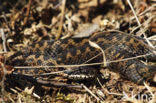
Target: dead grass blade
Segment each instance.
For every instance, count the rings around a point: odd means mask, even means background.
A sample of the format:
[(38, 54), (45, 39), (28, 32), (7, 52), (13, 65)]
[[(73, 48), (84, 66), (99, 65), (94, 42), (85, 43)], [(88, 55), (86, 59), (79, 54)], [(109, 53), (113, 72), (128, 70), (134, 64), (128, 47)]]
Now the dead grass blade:
[(82, 83), (82, 87), (90, 94), (95, 98), (96, 98), (97, 101), (100, 101), (100, 99), (90, 90), (84, 85)]
[[(133, 13), (138, 24), (139, 27), (140, 25), (141, 33), (142, 34), (143, 34), (145, 39), (149, 45), (150, 46), (153, 48), (155, 47), (153, 46), (152, 43), (151, 44), (149, 40), (148, 40), (146, 35), (144, 31), (143, 33), (143, 29), (140, 22), (138, 18), (132, 5), (130, 1), (131, 0), (127, 0), (128, 3)], [(155, 54), (156, 54), (156, 52), (154, 50)]]
[[(156, 17), (156, 15), (154, 15), (149, 18), (149, 19), (139, 26), (138, 26), (131, 31), (130, 33), (131, 35), (134, 31), (142, 26), (144, 26), (145, 27), (144, 32), (146, 31), (149, 26), (150, 23), (152, 19)], [(142, 32), (139, 32), (141, 33), (138, 33), (140, 36)]]
[[(154, 9), (155, 6), (156, 8), (156, 4), (155, 4), (151, 6), (139, 14), (138, 17), (144, 15), (144, 14), (152, 9)], [(133, 21), (131, 20), (135, 19), (135, 17), (131, 17), (130, 20)]]
[[(103, 62), (98, 62), (100, 63), (94, 63), (86, 64), (72, 65), (63, 65), (49, 66), (16, 66), (13, 68), (18, 69), (31, 68), (49, 68), (47, 67), (52, 68), (57, 68), (62, 67), (66, 68), (73, 67), (88, 66), (99, 65), (103, 64)], [(148, 53), (150, 54), (141, 55), (133, 57), (122, 59), (105, 62), (108, 64), (109, 63), (122, 62), (122, 61), (135, 59), (148, 56), (153, 54), (155, 53)]]
[(119, 93), (114, 93), (110, 92), (103, 87), (99, 79), (97, 77), (97, 80), (103, 90), (107, 93), (111, 95), (115, 95), (122, 96), (124, 95)]
[[(1, 67), (0, 68), (2, 68), (2, 73), (3, 71), (2, 75), (2, 79), (1, 84), (0, 82), (2, 89), (1, 87), (2, 98), (6, 97), (5, 96), (5, 87), (4, 83), (5, 79), (5, 76), (7, 73), (5, 66), (3, 63), (1, 63)], [(6, 45), (6, 40), (5, 35), (3, 29), (0, 29), (0, 34), (2, 35), (3, 45), (4, 52), (7, 52)]]
[(24, 27), (26, 24), (28, 19), (31, 6), (32, 2), (32, 0), (29, 0), (27, 7), (26, 17), (24, 19)]
[(105, 68), (107, 65), (107, 63), (105, 53), (103, 49), (97, 44), (96, 43), (89, 40), (90, 47), (91, 46), (95, 48), (100, 49), (103, 55), (103, 64)]
[(57, 35), (56, 39), (57, 41), (60, 37), (62, 32), (63, 22), (65, 14), (64, 15), (65, 11), (66, 0), (62, 0), (62, 4), (61, 17), (60, 23)]
[(6, 39), (3, 29), (0, 29), (0, 34), (2, 35), (3, 45), (4, 52), (7, 52), (6, 41)]
[(149, 101), (149, 103), (155, 103), (155, 99), (156, 97), (153, 93), (153, 91), (151, 87), (147, 84), (144, 82), (144, 85), (152, 96), (152, 100)]

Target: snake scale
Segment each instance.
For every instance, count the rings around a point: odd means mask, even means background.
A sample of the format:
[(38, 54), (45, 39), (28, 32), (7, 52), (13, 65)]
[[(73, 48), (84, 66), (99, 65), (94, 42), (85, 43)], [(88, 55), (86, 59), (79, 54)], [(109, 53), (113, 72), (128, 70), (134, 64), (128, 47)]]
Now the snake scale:
[[(154, 53), (148, 57), (150, 58), (154, 58), (155, 57), (154, 52), (156, 50), (147, 45), (147, 44), (145, 40), (141, 38), (136, 36), (118, 32), (114, 31), (109, 31), (111, 32), (104, 32), (96, 33), (88, 37), (78, 38), (69, 38), (57, 40), (45, 40), (39, 41), (28, 46), (23, 48), (22, 50), (17, 51), (6, 57), (6, 65), (13, 66), (11, 67), (18, 66), (48, 66), (71, 65), (78, 65), (87, 63), (94, 63), (103, 62), (103, 56), (100, 49), (93, 47), (89, 44), (89, 40), (95, 43), (99, 46), (101, 47), (105, 54), (106, 58), (107, 61), (111, 61), (124, 59), (133, 57), (150, 53)], [(116, 62), (112, 62), (107, 65), (107, 67), (111, 70), (120, 74), (125, 78), (138, 84), (142, 84), (145, 80), (154, 76), (156, 72), (156, 66), (147, 65), (138, 59), (130, 59), (132, 60), (127, 60)], [(100, 67), (96, 66), (82, 66), (78, 67), (74, 67), (68, 68), (58, 67), (52, 68), (54, 67), (31, 68), (19, 69), (14, 69), (14, 71), (8, 76), (16, 77), (16, 75), (31, 75), (36, 75), (33, 77), (38, 78), (47, 78), (44, 80), (49, 80), (50, 76), (49, 75), (43, 76), (41, 76), (42, 74), (47, 73), (51, 73), (60, 71), (64, 71), (64, 74), (66, 74), (68, 78), (73, 77), (75, 76), (73, 75), (82, 75), (87, 78), (91, 77), (95, 77), (100, 74)]]

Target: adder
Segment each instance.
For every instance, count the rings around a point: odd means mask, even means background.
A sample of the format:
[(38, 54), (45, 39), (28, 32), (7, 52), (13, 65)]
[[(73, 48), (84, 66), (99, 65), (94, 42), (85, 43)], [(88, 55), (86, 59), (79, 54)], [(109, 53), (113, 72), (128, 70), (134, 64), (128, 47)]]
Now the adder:
[[(146, 41), (140, 37), (135, 36), (124, 33), (113, 31), (109, 32), (102, 32), (96, 33), (88, 37), (78, 38), (69, 38), (57, 40), (45, 40), (39, 41), (28, 46), (20, 50), (13, 53), (6, 57), (6, 63), (5, 65), (13, 67), (18, 66), (31, 66), (32, 68), (19, 69), (15, 68), (13, 72), (6, 77), (9, 78), (16, 78), (16, 75), (22, 75), (19, 77), (30, 76), (35, 80), (42, 79), (43, 81), (47, 81), (54, 80), (50, 78), (54, 78), (58, 75), (63, 75), (67, 78), (80, 79), (92, 78), (96, 77), (101, 74), (99, 65), (90, 66), (86, 66), (68, 67), (69, 68), (61, 67), (47, 67), (49, 66), (72, 65), (77, 65), (103, 62), (103, 55), (101, 50), (90, 45), (89, 41), (93, 42), (99, 46), (104, 51), (107, 63), (107, 67), (111, 70), (118, 73), (123, 77), (137, 84), (141, 84), (148, 79), (152, 77), (156, 74), (156, 65), (147, 65), (137, 58), (128, 60), (127, 58), (135, 57), (140, 55), (151, 54), (148, 58), (155, 58), (154, 49), (149, 46)], [(41, 68), (33, 68), (33, 66), (41, 66)], [(59, 71), (63, 71), (59, 74), (54, 74)], [(117, 62), (112, 62), (110, 61), (122, 60)], [(123, 62), (122, 59), (126, 59)], [(152, 41), (153, 44), (156, 43)]]

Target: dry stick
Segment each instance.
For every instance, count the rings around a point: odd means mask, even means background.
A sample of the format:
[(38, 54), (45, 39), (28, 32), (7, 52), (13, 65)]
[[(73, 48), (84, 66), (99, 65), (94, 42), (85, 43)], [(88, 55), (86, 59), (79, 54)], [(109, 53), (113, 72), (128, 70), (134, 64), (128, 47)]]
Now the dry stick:
[(96, 95), (92, 93), (92, 91), (88, 89), (85, 85), (82, 84), (82, 87), (95, 98), (98, 100), (96, 101), (100, 101), (100, 100)]
[(100, 49), (101, 53), (102, 51), (103, 57), (103, 61), (104, 67), (108, 66), (107, 65), (106, 61), (107, 63), (105, 53), (103, 49), (97, 44), (96, 43), (89, 40), (90, 47), (91, 46), (95, 48)]
[(10, 95), (8, 95), (8, 97), (11, 101), (11, 103), (16, 103)]
[[(139, 14), (138, 16), (141, 16), (156, 6), (156, 4), (154, 5), (153, 5), (148, 8)], [(135, 17), (131, 17), (130, 20), (136, 19), (135, 18)]]
[(63, 0), (62, 2), (62, 6), (61, 15), (62, 13), (61, 18), (59, 28), (56, 39), (57, 41), (60, 37), (62, 32), (63, 23), (64, 17), (65, 8), (66, 0)]
[(27, 6), (26, 18), (25, 16), (24, 20), (24, 24), (23, 25), (25, 26), (27, 22), (29, 15), (32, 2), (32, 0), (29, 0), (29, 2)]
[(150, 40), (156, 40), (156, 35), (154, 35), (147, 38)]
[(4, 52), (7, 52), (6, 43), (6, 39), (3, 29), (0, 29), (0, 34), (1, 32), (3, 42), (3, 46)]
[(3, 63), (2, 65), (1, 63), (1, 67), (0, 68), (2, 68), (4, 75), (3, 73), (2, 79), (0, 85), (1, 85), (1, 89), (2, 97), (1, 95), (2, 99), (2, 101), (5, 97), (5, 85), (4, 84), (5, 80), (6, 70)]
[(53, 9), (56, 9), (63, 4), (62, 3), (61, 1), (53, 7), (55, 8)]
[[(40, 68), (53, 67), (53, 68), (60, 67), (68, 68), (69, 67), (75, 67), (86, 66), (90, 66), (103, 64), (103, 62), (98, 62), (100, 63), (94, 63), (86, 64), (72, 65), (64, 65), (50, 66), (16, 66), (13, 68), (18, 69), (31, 68)], [(126, 60), (130, 60), (139, 58), (148, 56), (155, 53), (147, 53), (149, 54), (141, 55), (137, 56), (123, 59), (115, 60), (106, 62), (106, 63), (110, 63), (121, 62)], [(58, 72), (57, 71), (57, 73), (58, 73)]]
[[(150, 23), (151, 20), (156, 17), (154, 14), (153, 16), (152, 16), (146, 21), (142, 24), (141, 25), (141, 26), (138, 26), (131, 31), (130, 34), (131, 34), (137, 29), (141, 27), (142, 25), (146, 25), (146, 24)], [(147, 29), (147, 26), (146, 27)]]
[[(144, 82), (144, 86), (145, 86), (152, 96), (152, 101), (155, 97), (155, 96), (152, 92), (150, 87)], [(154, 102), (153, 101), (153, 103), (154, 103)]]
[[(139, 21), (138, 17), (137, 16), (131, 3), (130, 0), (127, 0), (128, 3), (135, 17), (137, 22), (140, 27), (143, 34), (145, 38), (145, 39), (149, 45), (149, 47), (150, 45), (153, 49), (154, 47), (147, 38), (146, 34), (144, 33), (140, 22)], [(154, 50), (155, 54), (156, 54), (156, 52)]]
[[(6, 71), (5, 67), (3, 63), (1, 63), (1, 67), (0, 68), (2, 68), (3, 72), (4, 73), (2, 77), (1, 85), (2, 89), (1, 87), (2, 98), (4, 98), (4, 95), (5, 91), (4, 86), (5, 76), (7, 72)], [(0, 33), (2, 36), (3, 44), (4, 52), (7, 52), (6, 45), (6, 40), (5, 35), (3, 29), (0, 29)]]
[(6, 52), (0, 52), (0, 54), (6, 54)]
[(106, 93), (114, 95), (123, 96), (123, 94), (118, 93), (114, 93), (107, 91), (109, 90), (104, 89), (98, 77), (97, 80), (101, 87)]
[(11, 31), (11, 27), (9, 26), (9, 22), (8, 21), (5, 13), (3, 12), (2, 12), (4, 20), (5, 21), (7, 25), (6, 25), (9, 31), (10, 33)]

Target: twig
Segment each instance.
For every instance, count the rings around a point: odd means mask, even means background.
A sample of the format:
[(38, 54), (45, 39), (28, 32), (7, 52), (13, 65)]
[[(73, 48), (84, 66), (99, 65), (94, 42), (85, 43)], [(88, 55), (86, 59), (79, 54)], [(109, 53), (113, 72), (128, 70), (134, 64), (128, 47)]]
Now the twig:
[(103, 62), (105, 68), (107, 65), (106, 61), (107, 63), (105, 53), (103, 49), (97, 44), (96, 43), (89, 40), (89, 42), (90, 46), (91, 46), (98, 49), (102, 52), (103, 56)]
[[(54, 68), (59, 67), (57, 68), (62, 67), (67, 68), (71, 67), (75, 67), (86, 66), (99, 65), (104, 63), (102, 62), (100, 62), (98, 63), (85, 64), (73, 65), (63, 65), (49, 66), (16, 66), (13, 68), (18, 69), (31, 68), (45, 68), (49, 67), (50, 68)], [(150, 54), (141, 55), (134, 57), (122, 59), (110, 61), (109, 61), (105, 63), (110, 63), (121, 62), (126, 60), (130, 60), (139, 58), (148, 56), (152, 54), (155, 54), (153, 53), (148, 53)], [(57, 71), (57, 73), (58, 73), (58, 72)]]
[(63, 0), (62, 3), (61, 18), (60, 23), (57, 35), (56, 39), (57, 41), (60, 37), (62, 32), (63, 23), (64, 17), (65, 8), (66, 0)]
[(97, 80), (103, 90), (107, 93), (111, 95), (123, 96), (123, 94), (118, 93), (114, 93), (107, 91), (109, 90), (104, 89), (98, 77)]
[(6, 52), (0, 52), (0, 54), (6, 54)]
[(1, 91), (2, 95), (1, 96), (3, 100), (5, 97), (5, 87), (4, 82), (5, 80), (6, 70), (3, 63), (2, 65), (1, 63), (1, 65), (0, 69), (1, 67), (3, 72), (2, 76), (3, 74), (2, 79), (0, 84), (1, 86)]
[(100, 100), (96, 95), (92, 93), (92, 91), (88, 89), (85, 85), (82, 84), (82, 87), (95, 98), (98, 100), (96, 101), (100, 101)]
[(129, 0), (127, 0), (128, 3), (134, 15), (136, 20), (137, 20), (138, 25), (141, 26), (141, 23), (139, 21), (137, 16), (131, 3)]
[(54, 6), (54, 9), (56, 9), (63, 4), (61, 3), (63, 2), (60, 2)]
[(9, 26), (9, 22), (8, 21), (5, 13), (3, 12), (2, 12), (4, 20), (5, 21), (7, 25), (6, 25), (9, 31), (10, 33), (11, 31), (11, 27)]
[[(139, 21), (138, 17), (137, 16), (131, 3), (130, 0), (127, 0), (128, 3), (133, 13), (138, 24), (138, 26), (140, 26), (142, 32), (145, 38), (145, 39), (149, 45), (149, 47), (150, 45), (153, 49), (154, 47), (147, 38), (146, 34), (144, 33), (140, 22)], [(156, 52), (155, 53), (156, 55)]]
[(26, 25), (29, 15), (32, 2), (32, 0), (29, 0), (29, 2), (27, 6), (26, 18), (25, 16), (24, 20), (24, 27)]
[[(156, 6), (156, 4), (154, 5), (153, 5), (148, 8), (139, 14), (138, 16), (141, 16)], [(136, 19), (135, 18), (135, 17), (131, 17), (130, 20)]]
[(141, 25), (141, 26), (138, 26), (131, 31), (130, 34), (131, 34), (136, 30), (141, 27), (142, 25), (146, 27), (144, 28), (147, 28), (149, 23), (150, 23), (152, 19), (156, 17), (156, 15), (151, 16), (147, 21), (146, 21), (142, 24)]
[(6, 43), (6, 39), (3, 29), (0, 29), (0, 33), (2, 36), (3, 44), (2, 42), (3, 46), (4, 52), (7, 52)]
[[(155, 98), (155, 95), (152, 93), (152, 90), (151, 90), (150, 86), (147, 85), (144, 81), (144, 85), (150, 93), (152, 95), (152, 100), (151, 101)], [(151, 102), (152, 103), (152, 102)], [(153, 102), (154, 103), (154, 102)]]
[(156, 40), (156, 35), (154, 35), (147, 38), (150, 40)]
[[(1, 67), (3, 72), (2, 74), (3, 76), (2, 77), (1, 86), (2, 88), (1, 87), (2, 98), (4, 98), (4, 95), (5, 91), (4, 86), (5, 76), (7, 73), (5, 66), (2, 62), (1, 64), (1, 65), (0, 69)], [(0, 33), (2, 36), (3, 44), (2, 42), (3, 46), (4, 52), (7, 52), (6, 45), (6, 39), (3, 29), (0, 29)]]

